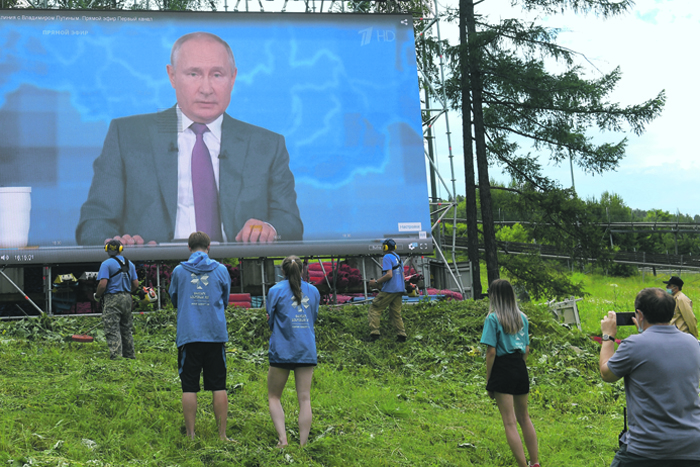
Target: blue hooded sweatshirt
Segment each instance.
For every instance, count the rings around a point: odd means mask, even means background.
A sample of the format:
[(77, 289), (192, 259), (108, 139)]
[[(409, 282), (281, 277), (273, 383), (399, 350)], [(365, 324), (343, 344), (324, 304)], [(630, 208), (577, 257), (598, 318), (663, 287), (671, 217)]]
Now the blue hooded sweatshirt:
[(320, 294), (314, 286), (302, 281), (301, 285), (302, 297), (302, 303), (297, 303), (292, 292), (288, 280), (284, 280), (272, 287), (269, 292), (266, 303), (271, 332), (268, 355), (270, 363), (292, 363), (317, 364), (317, 357), (314, 326), (318, 314), (320, 299)]
[(225, 314), (225, 309), (228, 304), (230, 289), (230, 276), (225, 266), (212, 259), (203, 251), (197, 251), (192, 253), (188, 261), (180, 264), (173, 271), (169, 293), (173, 304), (178, 309), (177, 320), (177, 347), (193, 342), (228, 342), (228, 335)]

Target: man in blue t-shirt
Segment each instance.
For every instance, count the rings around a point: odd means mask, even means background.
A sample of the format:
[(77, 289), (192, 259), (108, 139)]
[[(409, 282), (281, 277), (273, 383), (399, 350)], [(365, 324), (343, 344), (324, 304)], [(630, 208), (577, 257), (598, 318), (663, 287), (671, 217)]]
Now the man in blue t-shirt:
[(133, 326), (132, 313), (132, 300), (131, 293), (137, 290), (139, 284), (134, 264), (129, 261), (122, 256), (123, 246), (119, 240), (111, 240), (105, 246), (105, 250), (110, 257), (101, 264), (97, 278), (98, 284), (94, 297), (97, 302), (104, 296), (102, 317), (105, 335), (111, 359), (115, 360), (121, 357), (135, 359), (135, 354), (132, 331)]
[(388, 239), (383, 242), (383, 250), (385, 254), (382, 265), (383, 276), (378, 279), (369, 281), (369, 287), (377, 287), (381, 286), (381, 290), (375, 298), (369, 308), (368, 317), (370, 332), (370, 341), (376, 341), (380, 336), (380, 319), (382, 311), (388, 307), (390, 320), (396, 331), (398, 342), (406, 342), (406, 334), (401, 314), (402, 297), (405, 292), (404, 267), (400, 257), (395, 253), (396, 245), (394, 239)]
[(191, 254), (188, 261), (180, 263), (173, 271), (169, 293), (173, 304), (177, 309), (177, 331), (176, 344), (178, 348), (178, 367), (183, 394), (182, 403), (187, 436), (193, 440), (195, 436), (195, 423), (200, 376), (203, 371), (204, 390), (212, 391), (214, 412), (220, 439), (225, 441), (229, 440), (226, 435), (228, 404), (226, 388), (226, 368), (225, 345), (228, 339), (225, 309), (228, 304), (230, 289), (230, 276), (225, 266), (209, 258), (210, 237), (204, 232), (196, 232), (189, 235), (188, 244)]
[(700, 348), (695, 337), (680, 331), (669, 323), (674, 315), (675, 303), (673, 297), (660, 288), (645, 288), (635, 298), (635, 322), (641, 334), (629, 336), (621, 342), (616, 353), (614, 348), (617, 329), (615, 312), (610, 311), (601, 322), (602, 342), (599, 365), (602, 379), (607, 382), (615, 382), (623, 377), (628, 411), (629, 430), (620, 437), (621, 445), (610, 467), (629, 466), (646, 466), (683, 467), (700, 465), (700, 400), (698, 396), (698, 386), (700, 382)]

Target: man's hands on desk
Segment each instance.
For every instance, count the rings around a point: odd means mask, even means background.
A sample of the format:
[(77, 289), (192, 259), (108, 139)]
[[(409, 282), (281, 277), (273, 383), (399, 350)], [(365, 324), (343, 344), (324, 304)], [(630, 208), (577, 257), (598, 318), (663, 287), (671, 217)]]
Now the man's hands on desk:
[[(277, 232), (273, 226), (263, 221), (255, 219), (249, 219), (244, 225), (235, 238), (235, 242), (248, 243), (272, 243), (276, 240)], [(105, 239), (105, 244), (112, 240), (119, 240), (124, 246), (141, 245), (157, 245), (157, 242), (152, 240), (147, 242), (139, 235), (133, 235), (125, 234), (123, 235)]]
[(263, 221), (255, 219), (249, 219), (244, 225), (235, 238), (236, 242), (249, 243), (273, 243), (276, 239), (277, 233), (273, 226)]
[(121, 242), (123, 246), (140, 245), (145, 245), (143, 244), (151, 245), (155, 245), (158, 243), (154, 241), (150, 241), (145, 243), (143, 238), (139, 235), (133, 235), (125, 234), (123, 235), (105, 239), (105, 244), (112, 240), (117, 240)]

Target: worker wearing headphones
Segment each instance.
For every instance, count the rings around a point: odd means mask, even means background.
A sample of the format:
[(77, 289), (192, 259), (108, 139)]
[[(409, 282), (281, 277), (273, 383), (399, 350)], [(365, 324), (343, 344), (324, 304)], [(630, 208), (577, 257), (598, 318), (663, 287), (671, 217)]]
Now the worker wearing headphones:
[(104, 246), (109, 258), (101, 264), (97, 278), (98, 282), (97, 290), (94, 296), (96, 301), (102, 300), (102, 316), (105, 335), (110, 355), (110, 359), (114, 360), (121, 357), (135, 359), (135, 353), (132, 332), (133, 325), (132, 316), (132, 299), (131, 294), (138, 289), (139, 284), (134, 264), (122, 256), (123, 246), (119, 240), (111, 240)]
[(406, 334), (401, 314), (402, 297), (405, 292), (404, 267), (401, 258), (395, 253), (396, 243), (393, 239), (386, 239), (382, 245), (385, 253), (382, 264), (383, 276), (378, 279), (369, 281), (369, 287), (381, 287), (381, 290), (374, 299), (369, 309), (368, 316), (370, 332), (370, 341), (376, 341), (380, 336), (380, 319), (382, 311), (388, 307), (390, 320), (396, 331), (398, 342), (406, 342)]

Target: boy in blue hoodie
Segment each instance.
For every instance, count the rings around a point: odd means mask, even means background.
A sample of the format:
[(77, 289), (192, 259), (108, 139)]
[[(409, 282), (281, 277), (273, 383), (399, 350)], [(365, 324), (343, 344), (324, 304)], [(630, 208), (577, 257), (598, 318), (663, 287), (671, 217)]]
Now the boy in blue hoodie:
[(182, 403), (187, 436), (194, 440), (194, 431), (200, 375), (203, 370), (204, 388), (213, 392), (213, 406), (220, 439), (227, 440), (226, 434), (228, 403), (226, 388), (226, 367), (225, 344), (228, 340), (225, 312), (230, 292), (230, 276), (225, 266), (208, 257), (210, 237), (205, 232), (195, 232), (190, 235), (188, 242), (191, 255), (188, 261), (180, 263), (173, 271), (169, 292), (173, 305), (178, 309), (177, 326), (178, 368), (183, 392)]

